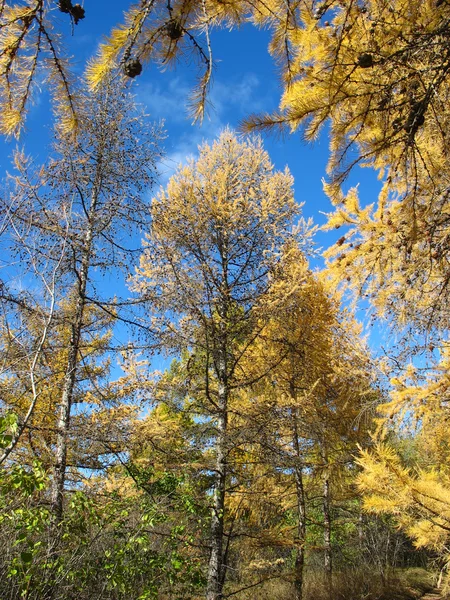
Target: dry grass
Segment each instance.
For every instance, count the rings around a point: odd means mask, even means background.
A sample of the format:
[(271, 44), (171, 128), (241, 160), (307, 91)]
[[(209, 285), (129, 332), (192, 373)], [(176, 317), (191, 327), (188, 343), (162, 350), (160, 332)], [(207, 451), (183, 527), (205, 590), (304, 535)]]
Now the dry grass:
[[(304, 600), (418, 600), (427, 592), (433, 590), (434, 584), (433, 575), (423, 569), (416, 568), (412, 569), (397, 570), (384, 577), (377, 573), (372, 573), (367, 569), (351, 569), (334, 575), (332, 592), (327, 588), (326, 581), (321, 573), (311, 572), (307, 573), (304, 589)], [(291, 582), (281, 579), (274, 579), (258, 587), (250, 589), (235, 596), (236, 600), (293, 600), (295, 593)]]

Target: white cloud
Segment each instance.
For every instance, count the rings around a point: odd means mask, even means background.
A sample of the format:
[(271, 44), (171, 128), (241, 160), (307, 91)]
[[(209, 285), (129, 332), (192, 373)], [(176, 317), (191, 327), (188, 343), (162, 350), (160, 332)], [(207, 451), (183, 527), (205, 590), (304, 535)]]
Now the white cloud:
[(152, 83), (144, 83), (137, 88), (137, 93), (136, 98), (137, 102), (144, 105), (149, 112), (151, 118), (156, 119), (163, 119), (168, 122), (182, 123), (185, 122), (187, 117), (185, 107), (187, 98), (190, 92), (188, 85), (178, 77), (174, 77), (169, 79), (165, 88), (158, 84)]
[[(163, 119), (169, 123), (190, 123), (187, 106), (192, 90), (187, 81), (179, 76), (168, 79), (166, 87), (152, 82), (141, 84), (137, 89), (137, 102), (144, 104), (153, 118), (158, 119)], [(237, 81), (230, 80), (227, 84), (222, 81), (212, 84), (209, 97), (208, 116), (210, 121), (214, 121), (223, 117), (224, 113), (230, 111), (234, 113), (238, 111), (248, 113), (259, 110), (264, 104), (260, 94), (256, 95), (256, 91), (260, 84), (256, 75), (249, 73), (243, 80)]]
[(211, 102), (217, 112), (223, 112), (231, 108), (238, 109), (246, 114), (260, 110), (263, 106), (260, 95), (256, 96), (256, 91), (260, 84), (259, 80), (256, 75), (249, 73), (240, 81), (230, 81), (228, 85), (221, 81), (213, 86), (211, 92)]
[(213, 142), (232, 120), (235, 126), (238, 116), (261, 110), (264, 104), (264, 95), (259, 92), (260, 83), (256, 75), (249, 73), (245, 78), (238, 81), (231, 80), (227, 83), (221, 82), (213, 83), (210, 94), (208, 109), (202, 124), (192, 124), (186, 108), (191, 89), (187, 81), (180, 77), (168, 78), (166, 87), (152, 82), (140, 85), (137, 91), (137, 101), (145, 105), (152, 119), (163, 119), (169, 134), (167, 142), (167, 154), (159, 165), (160, 177), (160, 184), (164, 186), (180, 164), (185, 164), (190, 156), (198, 156), (198, 146), (205, 142)]

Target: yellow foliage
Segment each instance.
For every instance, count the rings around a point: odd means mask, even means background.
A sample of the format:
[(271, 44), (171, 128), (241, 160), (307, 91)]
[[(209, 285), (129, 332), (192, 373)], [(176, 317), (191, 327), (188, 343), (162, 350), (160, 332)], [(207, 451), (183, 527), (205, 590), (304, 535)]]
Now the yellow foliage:
[(240, 473), (242, 482), (228, 501), (228, 510), (252, 527), (264, 529), (257, 540), (250, 539), (245, 550), (259, 564), (258, 549), (267, 545), (298, 548), (298, 526), (286, 524), (279, 514), (292, 514), (301, 522), (297, 504), (302, 501), (297, 488), (295, 476), (310, 480), (306, 472), (330, 478), (335, 495), (352, 496), (350, 477), (341, 459), (356, 449), (357, 442), (364, 440), (377, 395), (373, 388), (372, 368), (367, 350), (360, 338), (360, 327), (339, 305), (337, 298), (330, 293), (326, 283), (311, 272), (303, 255), (295, 244), (286, 244), (282, 250), (280, 263), (273, 275), (273, 283), (264, 302), (268, 320), (261, 337), (247, 352), (242, 369), (257, 383), (233, 400), (231, 427), (245, 432), (234, 470)]
[(10, 136), (18, 136), (22, 128), (27, 109), (33, 98), (34, 80), (42, 63), (45, 67), (46, 71), (52, 83), (51, 90), (56, 105), (64, 116), (66, 127), (73, 131), (77, 123), (75, 90), (64, 52), (60, 44), (60, 36), (53, 30), (53, 20), (48, 12), (49, 4), (40, 1), (21, 4), (4, 2), (0, 8), (0, 102), (1, 108), (0, 133)]

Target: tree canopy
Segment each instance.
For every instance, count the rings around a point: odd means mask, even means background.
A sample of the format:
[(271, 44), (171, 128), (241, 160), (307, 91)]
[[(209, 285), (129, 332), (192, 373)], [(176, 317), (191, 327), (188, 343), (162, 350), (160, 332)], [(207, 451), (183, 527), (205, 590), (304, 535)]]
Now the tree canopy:
[[(322, 594), (330, 599), (338, 583), (336, 567), (344, 572), (357, 556), (377, 567), (384, 587), (387, 569), (400, 563), (398, 548), (409, 544), (392, 527), (390, 517), (420, 547), (437, 553), (443, 569), (448, 568), (449, 511), (448, 434), (449, 224), (448, 127), (450, 3), (441, 0), (147, 0), (125, 7), (124, 17), (100, 43), (83, 76), (77, 76), (64, 48), (61, 24), (65, 18), (75, 33), (89, 17), (89, 8), (68, 0), (6, 0), (0, 4), (0, 134), (20, 137), (33, 96), (41, 85), (49, 85), (55, 105), (55, 142), (45, 166), (38, 168), (23, 150), (14, 152), (15, 171), (1, 196), (0, 240), (5, 257), (0, 288), (0, 487), (2, 491), (0, 529), (7, 551), (0, 565), (10, 598), (88, 597), (91, 589), (102, 599), (205, 596), (210, 600), (251, 593), (257, 585), (268, 591), (275, 580), (283, 587), (271, 595), (301, 598), (320, 555)], [(289, 170), (276, 171), (258, 138), (241, 139), (226, 129), (215, 143), (201, 145), (198, 158), (186, 161), (150, 203), (147, 194), (155, 181), (161, 129), (149, 127), (123, 90), (151, 64), (174, 66), (179, 58), (195, 58), (198, 80), (189, 103), (194, 121), (203, 119), (215, 69), (213, 29), (236, 29), (247, 23), (270, 32), (269, 51), (280, 73), (278, 110), (249, 115), (241, 125), (244, 131), (300, 132), (307, 142), (327, 134), (330, 145), (325, 191), (332, 204), (325, 229), (340, 229), (339, 238), (323, 252), (328, 265), (319, 276), (308, 265), (312, 229), (300, 219)], [(396, 337), (397, 351), (381, 360), (379, 380), (351, 313), (338, 300), (368, 301), (373, 317)], [(373, 205), (346, 181), (358, 166), (377, 171), (381, 191)], [(105, 297), (102, 279), (121, 271), (129, 278), (134, 298)], [(149, 373), (149, 359), (158, 348), (176, 360), (163, 374)], [(148, 234), (141, 249), (127, 245), (139, 230)], [(119, 321), (129, 334), (129, 343), (114, 340)], [(117, 360), (123, 373), (112, 376)]]

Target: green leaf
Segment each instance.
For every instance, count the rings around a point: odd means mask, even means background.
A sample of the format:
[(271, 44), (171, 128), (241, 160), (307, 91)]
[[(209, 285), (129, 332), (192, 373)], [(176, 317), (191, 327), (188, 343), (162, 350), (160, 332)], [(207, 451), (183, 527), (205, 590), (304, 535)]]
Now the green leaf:
[(20, 556), (23, 563), (28, 564), (32, 562), (33, 558), (33, 554), (30, 552), (21, 552)]
[(6, 447), (10, 445), (13, 439), (13, 436), (9, 434), (3, 434), (0, 439), (2, 447)]

